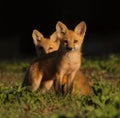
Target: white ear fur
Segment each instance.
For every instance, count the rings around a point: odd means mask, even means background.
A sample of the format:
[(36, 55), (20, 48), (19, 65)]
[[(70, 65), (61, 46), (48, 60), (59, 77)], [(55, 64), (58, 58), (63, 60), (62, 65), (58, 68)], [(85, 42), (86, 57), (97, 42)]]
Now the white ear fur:
[(84, 36), (86, 32), (87, 26), (86, 28), (86, 23), (84, 21), (80, 22), (75, 28), (74, 31), (79, 35), (80, 35)]
[(45, 37), (42, 35), (43, 34), (38, 31), (39, 30), (34, 29), (32, 35), (34, 44), (36, 45), (34, 46), (37, 46), (39, 41), (40, 41)]

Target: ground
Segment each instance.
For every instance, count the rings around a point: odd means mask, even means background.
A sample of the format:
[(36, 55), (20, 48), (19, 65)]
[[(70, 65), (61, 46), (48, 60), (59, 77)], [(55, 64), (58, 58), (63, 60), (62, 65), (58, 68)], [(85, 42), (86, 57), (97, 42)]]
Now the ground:
[(25, 117), (34, 118), (39, 118), (43, 117), (50, 118), (78, 118), (83, 117), (90, 118), (94, 117), (101, 118), (101, 117), (118, 118), (120, 117), (120, 66), (120, 56), (111, 54), (111, 55), (106, 58), (96, 57), (84, 57), (82, 62), (82, 66), (81, 69), (85, 75), (88, 79), (90, 81), (94, 84), (91, 86), (92, 94), (88, 96), (73, 96), (69, 95), (63, 96), (56, 96), (53, 90), (53, 92), (46, 94), (42, 94), (39, 90), (37, 93), (33, 93), (29, 91), (26, 91), (26, 88), (22, 88), (21, 85), (27, 68), (32, 59), (27, 59), (21, 60), (17, 59), (9, 60), (4, 60), (0, 61), (0, 118), (2, 117), (7, 118), (11, 117), (18, 118), (27, 118)]

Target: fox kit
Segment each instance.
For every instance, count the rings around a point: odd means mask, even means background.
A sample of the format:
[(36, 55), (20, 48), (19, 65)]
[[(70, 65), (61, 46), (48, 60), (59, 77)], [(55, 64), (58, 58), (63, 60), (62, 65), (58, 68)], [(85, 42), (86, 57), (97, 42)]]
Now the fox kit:
[[(42, 83), (45, 88), (45, 91), (50, 89), (52, 87), (53, 83), (53, 76), (55, 75), (55, 71), (57, 70), (53, 70), (56, 68), (54, 68), (56, 63), (54, 63), (57, 58), (57, 53), (54, 51), (57, 51), (59, 47), (60, 43), (60, 41), (59, 41), (55, 32), (49, 37), (51, 38), (45, 38), (42, 33), (41, 34), (38, 30), (34, 29), (32, 35), (34, 44), (37, 52), (38, 58), (37, 58), (34, 60), (32, 62), (29, 66), (27, 71), (22, 85), (24, 85), (22, 86), (28, 85), (30, 86), (32, 91), (36, 91), (39, 87), (41, 84)], [(52, 53), (53, 52), (55, 53)]]
[[(58, 38), (60, 39), (62, 44), (65, 45), (62, 47), (66, 47), (62, 50), (65, 50), (65, 53), (62, 55), (60, 60), (58, 64), (57, 65), (57, 72), (55, 78), (55, 88), (57, 92), (62, 91), (63, 89), (63, 93), (65, 93), (72, 89), (73, 81), (75, 79), (75, 75), (78, 70), (80, 69), (81, 63), (81, 49), (84, 38), (86, 31), (86, 23), (83, 21), (78, 24), (75, 28), (73, 32), (73, 30), (69, 30), (66, 26), (66, 25), (59, 21), (58, 21), (56, 26), (56, 30)], [(65, 76), (66, 78), (66, 83), (64, 84), (64, 88), (62, 88), (63, 86), (63, 80)]]

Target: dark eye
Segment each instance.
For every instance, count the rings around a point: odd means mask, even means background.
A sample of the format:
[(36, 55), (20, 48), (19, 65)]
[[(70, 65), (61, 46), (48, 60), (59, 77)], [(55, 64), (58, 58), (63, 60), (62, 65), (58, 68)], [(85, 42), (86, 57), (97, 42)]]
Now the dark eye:
[(43, 50), (43, 47), (37, 47), (41, 50)]
[(79, 41), (75, 39), (74, 42), (75, 43), (77, 43)]
[(67, 40), (63, 40), (65, 41), (63, 42), (67, 44), (69, 42)]
[(48, 50), (54, 49), (52, 47), (48, 47), (50, 48)]

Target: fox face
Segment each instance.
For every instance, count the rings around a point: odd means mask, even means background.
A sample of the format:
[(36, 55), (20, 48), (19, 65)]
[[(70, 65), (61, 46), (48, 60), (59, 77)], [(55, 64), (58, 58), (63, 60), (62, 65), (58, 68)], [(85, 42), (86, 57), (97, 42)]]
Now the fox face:
[(85, 36), (86, 28), (86, 23), (83, 21), (78, 24), (75, 28), (74, 30), (69, 30), (66, 26), (65, 24), (64, 24), (60, 21), (59, 20), (56, 26), (56, 31), (58, 36), (61, 40), (66, 48), (66, 49), (71, 50), (80, 49), (83, 42), (84, 36)]
[(58, 50), (60, 41), (58, 40), (57, 35), (55, 32), (49, 37), (51, 38), (45, 38), (42, 33), (41, 33), (37, 30), (36, 29), (34, 30), (33, 31), (32, 35), (34, 44), (37, 52), (38, 57), (39, 56), (50, 53), (54, 51)]

